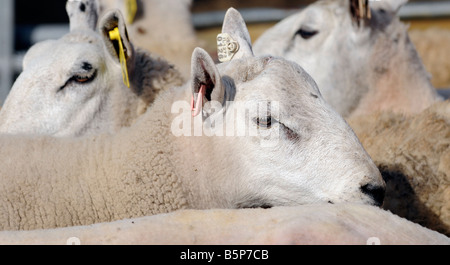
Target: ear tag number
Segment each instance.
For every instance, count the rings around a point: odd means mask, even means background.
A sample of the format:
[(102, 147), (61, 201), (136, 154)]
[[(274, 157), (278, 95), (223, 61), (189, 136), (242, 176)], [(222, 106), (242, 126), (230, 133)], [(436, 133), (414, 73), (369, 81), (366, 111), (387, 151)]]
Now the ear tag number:
[(217, 38), (218, 54), (218, 58), (220, 62), (225, 62), (230, 61), (239, 50), (239, 43), (233, 40), (229, 34), (225, 33), (220, 33), (222, 34), (218, 34)]
[(127, 0), (125, 1), (125, 5), (127, 16), (128, 24), (132, 24), (134, 22), (137, 11), (137, 1), (135, 0)]
[(127, 63), (123, 46), (122, 39), (121, 39), (118, 27), (115, 28), (109, 32), (110, 38), (112, 40), (118, 41), (119, 47), (119, 58), (122, 70), (123, 79), (124, 83), (127, 87), (130, 87), (129, 79), (128, 74), (127, 67)]

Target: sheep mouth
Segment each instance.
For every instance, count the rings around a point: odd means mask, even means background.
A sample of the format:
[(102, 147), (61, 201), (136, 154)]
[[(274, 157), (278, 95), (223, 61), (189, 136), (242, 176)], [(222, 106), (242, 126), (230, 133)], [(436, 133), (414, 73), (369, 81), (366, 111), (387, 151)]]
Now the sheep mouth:
[(334, 202), (330, 201), (326, 202), (329, 204), (334, 204)]
[(375, 206), (380, 207), (383, 205), (385, 194), (385, 188), (384, 186), (380, 186), (368, 184), (366, 184), (360, 188), (361, 192), (365, 195), (371, 200), (371, 204)]
[(257, 209), (255, 208), (269, 209), (275, 207), (272, 204), (261, 201), (247, 201), (249, 202), (245, 202), (239, 203), (236, 205), (238, 209)]
[(242, 208), (253, 209), (268, 209), (273, 208), (273, 205), (267, 204), (263, 204), (259, 205), (250, 205), (246, 207), (242, 207)]

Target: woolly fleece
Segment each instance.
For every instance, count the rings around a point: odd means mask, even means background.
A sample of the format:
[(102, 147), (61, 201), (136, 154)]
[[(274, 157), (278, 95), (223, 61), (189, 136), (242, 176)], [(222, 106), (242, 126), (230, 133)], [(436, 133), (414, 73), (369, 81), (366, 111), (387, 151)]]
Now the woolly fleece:
[(387, 188), (383, 207), (401, 216), (450, 236), (450, 99), (441, 103), (437, 103), (421, 113), (410, 117), (403, 115), (385, 112), (367, 116), (362, 116), (350, 119), (349, 123), (380, 170), (386, 182)]
[(356, 204), (346, 204), (328, 205), (306, 205), (294, 207), (278, 207), (270, 209), (210, 210), (183, 210), (171, 213), (80, 227), (20, 232), (0, 232), (0, 244), (66, 244), (68, 239), (77, 237), (82, 245), (99, 244), (134, 244), (138, 245), (147, 244), (207, 245), (212, 244), (249, 244), (253, 245), (274, 244), (352, 244), (366, 245), (374, 237), (378, 238), (381, 245), (400, 244), (442, 244), (446, 245), (450, 244), (450, 239), (443, 235), (420, 226), (376, 207)]

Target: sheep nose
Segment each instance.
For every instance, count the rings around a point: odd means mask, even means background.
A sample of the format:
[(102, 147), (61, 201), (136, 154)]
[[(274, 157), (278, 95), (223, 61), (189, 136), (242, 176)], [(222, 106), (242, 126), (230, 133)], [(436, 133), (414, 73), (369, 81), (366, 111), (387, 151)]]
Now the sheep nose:
[(384, 198), (385, 194), (385, 187), (383, 186), (374, 185), (370, 184), (368, 184), (361, 186), (361, 188), (360, 188), (362, 192), (372, 198), (376, 206), (381, 206), (383, 203)]

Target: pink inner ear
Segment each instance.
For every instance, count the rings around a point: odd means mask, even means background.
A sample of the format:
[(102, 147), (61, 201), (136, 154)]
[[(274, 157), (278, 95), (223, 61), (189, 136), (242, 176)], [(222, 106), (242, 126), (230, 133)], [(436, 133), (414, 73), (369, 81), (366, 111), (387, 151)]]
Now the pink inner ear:
[(203, 101), (203, 97), (205, 96), (206, 92), (206, 85), (201, 85), (198, 95), (196, 103), (196, 107), (195, 105), (194, 96), (192, 96), (191, 101), (191, 110), (193, 111), (192, 116), (194, 117), (198, 116), (202, 109)]

